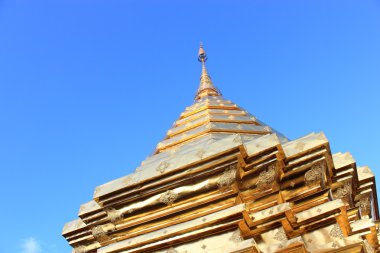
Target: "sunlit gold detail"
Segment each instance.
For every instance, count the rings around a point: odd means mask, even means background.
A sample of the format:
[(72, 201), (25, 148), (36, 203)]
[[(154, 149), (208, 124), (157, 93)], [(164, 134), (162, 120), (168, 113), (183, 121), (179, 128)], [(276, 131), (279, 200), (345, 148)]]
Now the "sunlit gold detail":
[(311, 187), (319, 184), (322, 180), (323, 173), (322, 170), (322, 165), (314, 165), (310, 170), (305, 173), (305, 182), (307, 186)]

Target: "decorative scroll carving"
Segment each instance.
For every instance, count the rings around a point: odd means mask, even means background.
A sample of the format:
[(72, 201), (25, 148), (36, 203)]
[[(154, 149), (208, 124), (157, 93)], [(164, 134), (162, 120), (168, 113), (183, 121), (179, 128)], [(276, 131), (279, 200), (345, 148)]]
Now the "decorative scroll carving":
[(108, 218), (112, 222), (116, 222), (122, 219), (123, 219), (123, 213), (120, 212), (120, 211), (113, 208), (106, 210)]
[(74, 248), (74, 252), (77, 253), (87, 253), (88, 252), (86, 247), (84, 246), (81, 246)]
[(160, 172), (161, 174), (165, 172), (165, 171), (169, 166), (170, 164), (167, 162), (161, 162), (157, 168), (156, 167), (156, 171)]
[(273, 238), (276, 240), (281, 242), (289, 240), (288, 239), (284, 229), (282, 228), (284, 227), (280, 227), (276, 233)]
[(346, 183), (345, 185), (340, 188), (339, 187), (334, 195), (334, 197), (337, 199), (342, 199), (347, 200), (349, 199), (352, 192), (352, 188), (350, 183)]
[(230, 166), (230, 168), (225, 171), (219, 178), (217, 182), (218, 187), (221, 189), (225, 188), (231, 185), (235, 182), (236, 176), (236, 171), (235, 166)]
[(310, 170), (305, 173), (305, 181), (306, 185), (310, 187), (313, 186), (318, 185), (322, 180), (323, 171), (322, 170), (323, 168), (321, 164), (317, 165), (314, 165)]
[(369, 197), (365, 197), (365, 198), (360, 199), (359, 204), (360, 209), (362, 213), (362, 214), (367, 215), (370, 213), (371, 209), (371, 203)]
[(171, 190), (166, 191), (165, 193), (161, 194), (159, 201), (162, 203), (163, 203), (167, 205), (172, 205), (177, 198), (178, 198), (178, 194)]
[(274, 183), (276, 174), (275, 166), (274, 164), (270, 166), (269, 166), (267, 170), (268, 171), (262, 171), (259, 175), (258, 180), (256, 183), (256, 187), (261, 190), (264, 190), (272, 187), (273, 183)]
[(239, 230), (236, 230), (231, 236), (229, 239), (231, 241), (237, 244), (242, 241), (244, 240)]
[(339, 225), (337, 224), (335, 224), (329, 233), (330, 236), (335, 239), (343, 239), (344, 237), (344, 235)]

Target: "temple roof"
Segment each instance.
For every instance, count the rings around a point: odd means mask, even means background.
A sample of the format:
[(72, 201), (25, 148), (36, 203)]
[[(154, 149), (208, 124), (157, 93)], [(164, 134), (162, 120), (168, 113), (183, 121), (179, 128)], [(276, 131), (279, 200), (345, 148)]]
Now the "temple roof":
[(235, 147), (243, 143), (259, 139), (264, 136), (274, 135), (279, 142), (283, 144), (288, 142), (287, 138), (262, 122), (248, 112), (231, 101), (224, 98), (219, 90), (212, 82), (205, 65), (207, 58), (205, 51), (201, 45), (199, 50), (198, 59), (202, 64), (202, 70), (199, 87), (192, 105), (188, 106), (167, 132), (166, 137), (157, 146), (153, 155), (147, 157), (135, 171), (135, 172), (127, 176), (109, 182), (96, 188), (94, 199), (98, 200), (103, 196), (126, 187), (130, 187), (138, 184), (146, 180), (152, 180), (164, 174), (175, 171), (177, 169), (214, 155), (218, 153)]
[(255, 136), (264, 135), (276, 132), (268, 126), (256, 119), (256, 117), (229, 100), (225, 99), (219, 89), (214, 85), (208, 72), (205, 63), (208, 58), (202, 44), (201, 44), (198, 55), (198, 59), (202, 65), (202, 70), (200, 78), (200, 83), (193, 104), (185, 109), (173, 126), (167, 133), (166, 137), (156, 146), (155, 154), (170, 150), (177, 149), (178, 147), (200, 138), (205, 138), (208, 134), (218, 133), (228, 135), (240, 133)]

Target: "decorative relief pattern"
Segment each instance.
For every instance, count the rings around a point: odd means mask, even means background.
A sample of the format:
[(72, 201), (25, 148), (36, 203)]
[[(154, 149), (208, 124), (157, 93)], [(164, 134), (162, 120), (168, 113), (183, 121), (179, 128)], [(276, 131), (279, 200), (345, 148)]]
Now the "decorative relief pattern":
[(161, 174), (165, 172), (165, 171), (169, 166), (170, 164), (167, 162), (161, 162), (157, 168), (156, 167), (156, 171), (160, 172)]
[(172, 205), (177, 198), (178, 198), (178, 194), (171, 190), (166, 191), (165, 193), (161, 194), (159, 201), (162, 203), (163, 203), (167, 205)]
[(109, 208), (111, 209), (106, 210), (108, 218), (111, 222), (116, 222), (122, 219), (123, 219), (123, 215), (120, 211), (113, 208)]
[(344, 237), (344, 235), (339, 225), (337, 224), (335, 224), (329, 233), (329, 235), (335, 239), (343, 239)]
[(367, 215), (370, 213), (371, 207), (371, 203), (369, 197), (365, 197), (365, 198), (360, 199), (359, 204), (360, 209), (362, 213), (362, 214)]
[(273, 238), (278, 241), (283, 242), (288, 240), (287, 236), (284, 229), (282, 228), (284, 227), (280, 227), (276, 233)]
[(237, 244), (242, 241), (244, 240), (239, 230), (236, 230), (231, 236), (229, 239), (231, 241), (235, 243), (236, 244)]
[(101, 227), (103, 226), (95, 226), (97, 227), (93, 227), (91, 231), (93, 236), (96, 238), (98, 238), (103, 237), (107, 235), (107, 232)]
[(78, 246), (80, 247), (76, 247), (74, 250), (75, 253), (87, 253), (88, 252), (86, 247), (84, 246)]
[(320, 184), (321, 180), (322, 182), (323, 168), (321, 164), (317, 165), (314, 165), (310, 170), (305, 173), (305, 181), (306, 185), (310, 187), (313, 186)]
[(267, 189), (271, 188), (275, 180), (276, 173), (275, 166), (273, 163), (272, 165), (268, 167), (267, 171), (262, 171), (259, 175), (258, 180), (256, 183), (256, 187), (261, 190)]
[(225, 171), (219, 178), (217, 182), (218, 187), (221, 189), (228, 187), (234, 183), (236, 179), (236, 166), (230, 166), (230, 168)]
[(335, 198), (338, 199), (342, 199), (347, 200), (349, 199), (352, 192), (352, 188), (350, 183), (346, 183), (345, 185), (337, 189), (336, 193), (334, 195)]

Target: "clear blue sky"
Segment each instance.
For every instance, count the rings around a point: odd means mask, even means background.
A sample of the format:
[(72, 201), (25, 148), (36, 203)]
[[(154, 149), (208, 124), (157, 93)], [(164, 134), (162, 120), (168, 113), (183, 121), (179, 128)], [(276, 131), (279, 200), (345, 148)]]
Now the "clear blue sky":
[(151, 152), (183, 109), (191, 104), (198, 84), (201, 67), (196, 58), (199, 42), (203, 41), (209, 56), (208, 69), (215, 83), (227, 97), (293, 140), (314, 131), (324, 131), (330, 141), (333, 152), (350, 151), (360, 165), (369, 165), (379, 177), (380, 105), (380, 1), (329, 0), (301, 1), (294, 0), (200, 1), (55, 0), (0, 0), (0, 108), (1, 232), (0, 253), (69, 253), (70, 248), (60, 234), (65, 222), (75, 219), (80, 204), (89, 201), (96, 186), (129, 173)]

